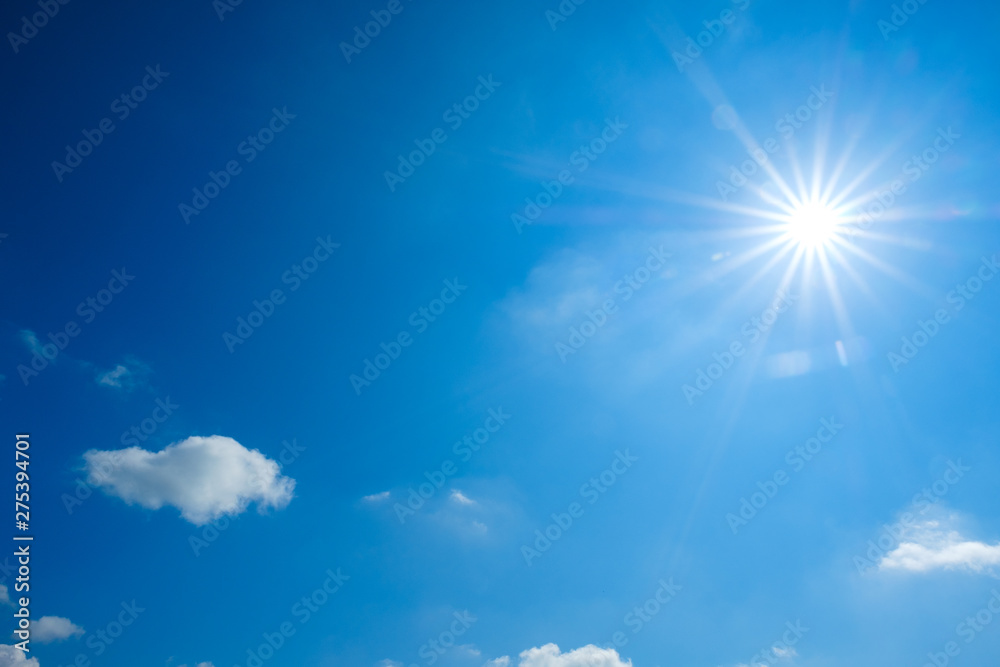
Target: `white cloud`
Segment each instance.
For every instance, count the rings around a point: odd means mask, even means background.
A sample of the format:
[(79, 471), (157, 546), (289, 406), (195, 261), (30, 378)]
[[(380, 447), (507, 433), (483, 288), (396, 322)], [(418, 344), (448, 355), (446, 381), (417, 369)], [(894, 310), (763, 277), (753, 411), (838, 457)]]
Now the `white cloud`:
[[(528, 649), (520, 654), (518, 667), (631, 667), (631, 661), (623, 661), (615, 649), (603, 649), (591, 644), (566, 653), (561, 653), (559, 647), (555, 644), (550, 643), (538, 648)], [(489, 667), (509, 667), (511, 662), (509, 657), (505, 656), (490, 661), (485, 664)]]
[(35, 658), (26, 658), (25, 653), (11, 645), (0, 645), (0, 667), (39, 667), (39, 661)]
[(80, 636), (84, 634), (84, 629), (76, 625), (66, 618), (55, 616), (43, 616), (31, 622), (31, 638), (42, 643), (64, 640), (74, 636)]
[[(194, 667), (214, 667), (214, 665), (210, 662), (200, 662)], [(177, 666), (179, 667), (189, 667), (185, 664), (181, 665)]]
[[(121, 390), (129, 393), (138, 387), (147, 385), (147, 379), (152, 373), (151, 369), (144, 363), (135, 357), (127, 356), (123, 363), (117, 364), (112, 370), (104, 371), (96, 370), (95, 381), (100, 385)], [(92, 367), (91, 363), (84, 366)]]
[(391, 495), (389, 491), (384, 491), (382, 492), (361, 497), (363, 501), (371, 503), (377, 503), (389, 499), (390, 495)]
[(224, 515), (241, 514), (251, 502), (256, 502), (259, 512), (271, 507), (280, 509), (290, 503), (296, 481), (280, 474), (280, 465), (256, 450), (249, 450), (232, 438), (214, 435), (206, 437), (191, 437), (170, 445), (160, 452), (151, 452), (138, 447), (114, 451), (89, 450), (84, 456), (90, 483), (128, 503), (156, 510), (167, 504), (178, 508), (183, 518), (196, 525), (203, 525)]
[(131, 371), (124, 366), (119, 364), (113, 370), (102, 373), (98, 373), (97, 380), (98, 384), (111, 387), (122, 388), (123, 379), (127, 384), (131, 379)]
[(453, 490), (450, 495), (451, 500), (457, 503), (464, 505), (473, 505), (477, 504), (475, 501), (469, 498), (459, 490)]
[(879, 563), (879, 568), (883, 570), (902, 570), (914, 572), (926, 572), (936, 569), (956, 570), (963, 569), (978, 573), (986, 572), (992, 574), (992, 567), (1000, 564), (1000, 543), (992, 544), (970, 540), (962, 536), (958, 530), (944, 525), (942, 521), (930, 520), (914, 526), (907, 531), (896, 548), (885, 555)]
[(387, 659), (383, 659), (376, 665), (379, 667), (404, 667), (404, 663), (398, 661)]
[(8, 589), (6, 585), (0, 584), (0, 604), (13, 604), (10, 599)]

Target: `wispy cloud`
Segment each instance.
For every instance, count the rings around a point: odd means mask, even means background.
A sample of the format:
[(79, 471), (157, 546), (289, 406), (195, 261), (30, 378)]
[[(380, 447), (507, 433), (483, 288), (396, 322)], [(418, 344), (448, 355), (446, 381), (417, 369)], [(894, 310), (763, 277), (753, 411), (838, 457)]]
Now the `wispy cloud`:
[(462, 505), (474, 505), (478, 503), (465, 495), (462, 491), (458, 490), (453, 490), (450, 495), (450, 498), (452, 501)]
[(99, 385), (120, 390), (126, 392), (130, 392), (147, 384), (148, 379), (152, 372), (149, 366), (133, 356), (128, 356), (111, 370), (104, 370), (96, 369), (95, 380)]

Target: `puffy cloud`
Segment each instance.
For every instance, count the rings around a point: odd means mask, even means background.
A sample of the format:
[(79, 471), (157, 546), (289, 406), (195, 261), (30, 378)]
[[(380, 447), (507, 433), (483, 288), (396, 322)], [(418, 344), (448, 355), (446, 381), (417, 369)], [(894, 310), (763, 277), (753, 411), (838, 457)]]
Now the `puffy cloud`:
[(214, 435), (206, 437), (191, 437), (173, 444), (158, 452), (151, 452), (138, 447), (112, 451), (90, 450), (84, 454), (89, 483), (126, 502), (155, 510), (168, 504), (179, 509), (183, 518), (196, 525), (203, 525), (224, 515), (239, 515), (254, 501), (261, 512), (268, 508), (280, 509), (290, 503), (296, 481), (280, 474), (280, 465), (256, 450), (249, 450), (232, 438)]
[(936, 569), (956, 570), (963, 569), (978, 573), (986, 572), (993, 573), (993, 566), (1000, 565), (1000, 543), (992, 544), (970, 540), (962, 536), (958, 530), (945, 526), (943, 521), (929, 520), (914, 526), (908, 530), (897, 546), (883, 557), (879, 564), (880, 570), (902, 570), (914, 572), (926, 572)]
[(74, 636), (80, 636), (84, 634), (84, 629), (76, 625), (66, 618), (55, 616), (43, 616), (31, 622), (31, 638), (42, 643), (64, 640)]
[(385, 491), (373, 494), (361, 497), (363, 501), (371, 503), (378, 503), (383, 501), (389, 499), (391, 495), (389, 491)]
[(39, 667), (39, 661), (35, 658), (27, 658), (24, 652), (10, 645), (0, 645), (0, 667)]
[[(519, 656), (518, 667), (631, 667), (631, 661), (623, 661), (615, 649), (603, 649), (591, 644), (566, 653), (561, 653), (559, 647), (555, 644), (550, 643), (538, 648), (532, 648), (522, 652)], [(509, 657), (505, 656), (486, 663), (490, 667), (509, 667), (511, 662)]]

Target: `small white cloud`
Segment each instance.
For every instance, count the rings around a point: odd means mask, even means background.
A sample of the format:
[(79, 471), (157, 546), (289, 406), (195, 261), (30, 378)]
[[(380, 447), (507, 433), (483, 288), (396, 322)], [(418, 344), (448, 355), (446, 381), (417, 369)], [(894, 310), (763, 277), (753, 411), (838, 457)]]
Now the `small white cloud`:
[(124, 365), (118, 365), (113, 370), (98, 374), (97, 381), (100, 384), (112, 387), (121, 388), (123, 378), (127, 381), (131, 373)]
[(786, 659), (790, 659), (798, 656), (798, 654), (794, 647), (789, 647), (785, 648), (778, 646), (772, 648), (773, 653), (779, 658)]
[(39, 661), (35, 658), (26, 658), (24, 652), (11, 645), (0, 645), (0, 667), (39, 667)]
[(84, 635), (84, 630), (66, 618), (55, 616), (43, 616), (31, 622), (30, 628), (32, 639), (42, 643), (47, 643), (57, 641), (62, 641), (71, 637)]
[(5, 604), (12, 605), (9, 595), (9, 591), (6, 585), (0, 584), (0, 604)]
[[(566, 653), (561, 653), (557, 645), (551, 643), (538, 648), (532, 648), (520, 653), (518, 667), (631, 667), (631, 661), (623, 661), (617, 652), (611, 648), (603, 649), (591, 644)], [(488, 667), (508, 667), (511, 663), (509, 657), (505, 656), (486, 663)]]
[(371, 503), (379, 503), (389, 499), (391, 495), (389, 491), (384, 491), (382, 492), (364, 496), (362, 498), (363, 501)]
[(196, 525), (203, 525), (224, 515), (236, 515), (244, 512), (251, 502), (255, 502), (261, 512), (268, 508), (282, 509), (292, 500), (295, 480), (280, 474), (280, 465), (256, 450), (249, 450), (232, 438), (214, 435), (206, 437), (191, 437), (173, 444), (158, 452), (151, 452), (138, 447), (114, 451), (91, 450), (83, 454), (90, 483), (125, 502), (156, 510), (168, 504), (179, 509), (183, 518)]
[(477, 521), (473, 521), (472, 524), (473, 531), (479, 534), (486, 534), (488, 531), (488, 527), (484, 523)]
[(397, 661), (389, 659), (383, 659), (377, 663), (377, 667), (404, 667), (404, 663)]
[(896, 548), (885, 555), (879, 563), (879, 568), (883, 570), (902, 570), (914, 572), (926, 572), (937, 569), (953, 570), (960, 569), (967, 570), (977, 573), (993, 573), (993, 567), (1000, 564), (1000, 543), (990, 544), (965, 538), (956, 529), (944, 526), (940, 521), (931, 520), (918, 524), (908, 530)]
[[(147, 383), (147, 379), (151, 374), (151, 369), (144, 363), (135, 357), (127, 356), (123, 363), (116, 365), (113, 369), (106, 371), (96, 370), (95, 381), (100, 385), (129, 392)], [(83, 364), (88, 367), (92, 367), (92, 364)]]
[(454, 502), (464, 505), (473, 505), (477, 504), (475, 501), (469, 498), (459, 490), (453, 490), (450, 495), (450, 499)]

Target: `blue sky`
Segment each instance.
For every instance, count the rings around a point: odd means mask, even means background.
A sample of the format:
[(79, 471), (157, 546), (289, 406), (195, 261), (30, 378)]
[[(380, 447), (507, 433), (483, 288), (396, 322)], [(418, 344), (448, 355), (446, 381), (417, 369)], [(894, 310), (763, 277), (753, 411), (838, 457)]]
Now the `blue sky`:
[[(997, 510), (997, 328), (1000, 323), (997, 79), (996, 7), (983, 3), (692, 3), (516, 2), (479, 6), (414, 2), (326, 3), (41, 4), (19, 0), (5, 5), (3, 202), (0, 412), (12, 458), (16, 433), (31, 433), (31, 653), (0, 640), (0, 665), (212, 667), (286, 665), (558, 667), (992, 665), (1000, 651), (1000, 519)], [(13, 633), (16, 576), (11, 555), (0, 570), (0, 600)]]

